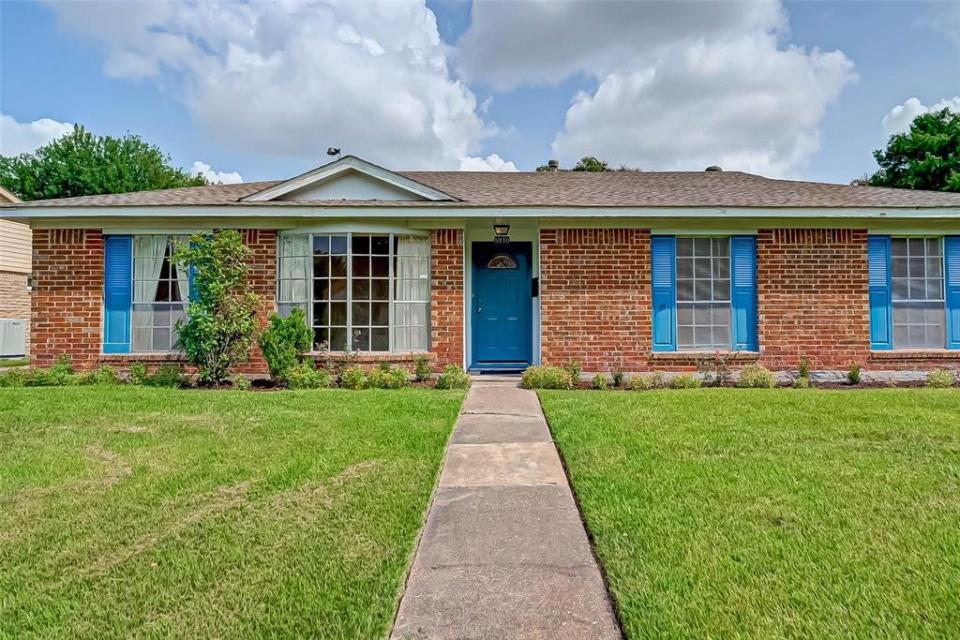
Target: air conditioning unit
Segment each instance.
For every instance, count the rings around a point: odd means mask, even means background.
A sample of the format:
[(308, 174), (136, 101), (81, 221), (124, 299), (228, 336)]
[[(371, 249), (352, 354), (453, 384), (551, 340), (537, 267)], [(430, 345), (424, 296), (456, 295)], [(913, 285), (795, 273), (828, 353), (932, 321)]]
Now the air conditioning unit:
[(26, 353), (26, 344), (27, 320), (19, 319), (6, 319), (0, 318), (0, 358), (7, 357), (23, 357)]

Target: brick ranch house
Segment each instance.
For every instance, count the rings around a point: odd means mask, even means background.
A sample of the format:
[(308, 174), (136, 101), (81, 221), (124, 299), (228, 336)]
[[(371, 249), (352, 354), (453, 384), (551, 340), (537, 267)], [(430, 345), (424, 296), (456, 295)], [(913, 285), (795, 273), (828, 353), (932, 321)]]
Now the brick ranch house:
[[(845, 369), (855, 361), (869, 370), (911, 370), (960, 365), (960, 194), (774, 180), (739, 172), (482, 173), (464, 172), (392, 172), (350, 155), (289, 180), (86, 197), (7, 205), (0, 216), (28, 222), (33, 229), (32, 347), (34, 363), (44, 367), (66, 352), (79, 367), (179, 361), (175, 326), (188, 296), (189, 278), (169, 262), (171, 244), (195, 231), (229, 228), (241, 229), (252, 251), (251, 279), (263, 302), (262, 314), (303, 307), (319, 343), (360, 353), (361, 362), (392, 361), (409, 364), (417, 354), (430, 353), (437, 368), (451, 363), (475, 370), (517, 370), (534, 363), (581, 362), (585, 371), (695, 370), (699, 359), (715, 352), (737, 352), (737, 363), (757, 362), (775, 370), (793, 369), (804, 356), (818, 369)], [(244, 371), (264, 373), (263, 357), (254, 353)]]

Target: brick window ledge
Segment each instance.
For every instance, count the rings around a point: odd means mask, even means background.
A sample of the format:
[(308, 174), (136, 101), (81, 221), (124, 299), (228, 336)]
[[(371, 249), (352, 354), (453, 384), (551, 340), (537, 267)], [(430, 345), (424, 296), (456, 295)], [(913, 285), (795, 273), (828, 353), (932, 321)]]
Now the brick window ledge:
[(651, 360), (669, 360), (671, 361), (684, 360), (696, 361), (708, 358), (712, 358), (717, 354), (728, 357), (735, 361), (749, 361), (756, 360), (761, 356), (760, 352), (750, 351), (735, 351), (712, 350), (708, 351), (699, 351), (651, 352)]
[(186, 362), (186, 356), (181, 353), (155, 352), (149, 353), (107, 354), (100, 354), (98, 361), (104, 364), (131, 364), (137, 362), (141, 362), (145, 364), (158, 363), (182, 363)]
[[(162, 363), (186, 363), (186, 355), (179, 353), (158, 353), (100, 354), (99, 363), (121, 365), (141, 362), (145, 364)], [(364, 353), (355, 355), (351, 358), (360, 364), (386, 362), (414, 362), (417, 358), (425, 356), (433, 360), (433, 355), (428, 352), (414, 352), (392, 353), (385, 352), (381, 353)], [(348, 358), (347, 354), (340, 352), (328, 354), (333, 361), (340, 361)], [(309, 357), (318, 358), (323, 356), (323, 352), (312, 352), (305, 355)]]
[(894, 350), (875, 350), (870, 352), (870, 360), (875, 361), (894, 361), (915, 360), (919, 361), (940, 360), (956, 360), (960, 359), (960, 350), (935, 349), (929, 350)]
[[(429, 352), (408, 352), (394, 353), (390, 352), (362, 353), (349, 355), (343, 352), (329, 352), (330, 359), (336, 361), (351, 359), (361, 364), (368, 363), (391, 362), (413, 362), (420, 357), (427, 357), (432, 360), (434, 356)], [(305, 355), (318, 359), (326, 355), (322, 352), (312, 352)]]

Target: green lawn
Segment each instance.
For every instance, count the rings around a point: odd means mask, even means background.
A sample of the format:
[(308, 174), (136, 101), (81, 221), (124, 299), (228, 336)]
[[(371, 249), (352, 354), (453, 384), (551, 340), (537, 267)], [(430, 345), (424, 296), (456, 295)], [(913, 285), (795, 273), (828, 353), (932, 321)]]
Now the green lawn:
[(183, 391), (129, 387), (0, 389), (0, 638), (47, 637), (382, 637), (390, 627), (401, 585), (463, 394), (430, 390), (281, 392)]
[(960, 390), (890, 390), (828, 391), (707, 389), (640, 393), (544, 391), (540, 395), (555, 438), (562, 453), (629, 637), (935, 638), (960, 636)]

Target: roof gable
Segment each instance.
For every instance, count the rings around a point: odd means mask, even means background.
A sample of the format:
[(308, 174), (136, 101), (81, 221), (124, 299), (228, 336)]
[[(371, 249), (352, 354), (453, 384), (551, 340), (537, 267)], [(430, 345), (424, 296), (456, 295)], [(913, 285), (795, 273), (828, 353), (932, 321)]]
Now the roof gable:
[(448, 194), (406, 176), (388, 170), (354, 156), (347, 156), (285, 181), (276, 184), (241, 198), (240, 202), (260, 202), (280, 200), (308, 202), (340, 200), (347, 201), (353, 200), (368, 201), (372, 200), (407, 201), (451, 201), (456, 199)]

